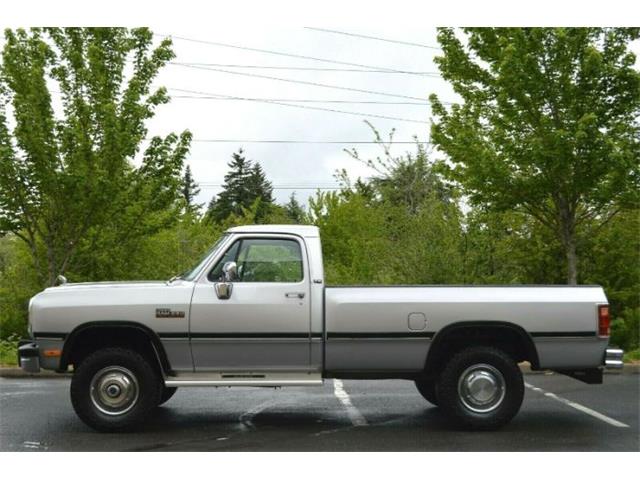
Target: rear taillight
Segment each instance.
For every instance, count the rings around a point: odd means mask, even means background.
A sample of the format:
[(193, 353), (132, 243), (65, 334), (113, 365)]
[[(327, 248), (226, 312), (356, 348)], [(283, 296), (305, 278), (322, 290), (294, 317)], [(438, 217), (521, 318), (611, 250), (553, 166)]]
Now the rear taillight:
[(598, 305), (598, 332), (599, 336), (604, 337), (608, 337), (610, 334), (610, 322), (609, 305)]

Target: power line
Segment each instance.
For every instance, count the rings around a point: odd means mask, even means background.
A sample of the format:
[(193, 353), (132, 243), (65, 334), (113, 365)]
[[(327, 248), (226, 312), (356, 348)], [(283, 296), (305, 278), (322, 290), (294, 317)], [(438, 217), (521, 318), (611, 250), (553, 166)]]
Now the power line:
[[(196, 138), (191, 140), (192, 142), (199, 143), (237, 143), (256, 144), (260, 143), (269, 144), (323, 144), (346, 145), (379, 144), (382, 142), (374, 141), (347, 141), (307, 140), (269, 139), (208, 139)], [(391, 145), (406, 145), (427, 144), (430, 142), (414, 141), (393, 141)]]
[(201, 67), (193, 65), (173, 62), (171, 65), (181, 66), (190, 68), (213, 71), (237, 75), (253, 77), (292, 83), (342, 90), (371, 94), (414, 100), (419, 100), (424, 101), (423, 98), (377, 91), (327, 84), (276, 77), (252, 73), (240, 72), (208, 67)]
[[(282, 186), (272, 185), (272, 189), (277, 190), (339, 190), (342, 188), (338, 186), (329, 186), (331, 187), (323, 186)], [(223, 184), (216, 184), (198, 183), (198, 187), (206, 189), (216, 188), (220, 188), (224, 186)]]
[(251, 65), (243, 64), (226, 64), (197, 62), (182, 62), (190, 65), (201, 66), (207, 66), (229, 68), (262, 69), (289, 70), (300, 71), (320, 71), (343, 72), (368, 73), (401, 74), (424, 76), (440, 77), (441, 76), (438, 72), (428, 71), (389, 70), (383, 69), (330, 68), (320, 67), (306, 67), (284, 66)]
[(436, 50), (441, 50), (441, 48), (439, 47), (411, 42), (395, 40), (378, 37), (352, 33), (333, 30), (320, 28), (309, 27), (305, 27), (305, 29), (318, 31), (321, 32), (331, 33), (355, 37), (386, 42), (391, 43), (400, 44), (419, 47), (431, 49)]
[[(420, 120), (374, 114), (359, 112), (354, 112), (320, 107), (316, 107), (305, 105), (299, 105), (277, 101), (265, 100), (252, 100), (262, 103), (305, 109), (353, 115), (357, 116), (377, 118), (391, 120), (415, 123), (430, 124), (430, 122)], [(172, 90), (195, 94), (199, 94), (209, 96), (217, 96), (240, 100), (245, 100), (252, 101), (247, 98), (213, 94), (208, 92), (202, 92), (173, 88), (169, 88)]]
[(393, 72), (403, 73), (406, 71), (391, 68), (374, 66), (368, 65), (322, 58), (269, 50), (255, 48), (219, 42), (201, 40), (178, 36), (154, 33), (154, 35), (165, 38), (170, 38), (190, 42), (217, 46), (255, 52), (282, 56), (301, 59), (341, 65), (364, 68), (368, 69), (383, 70)]
[(319, 103), (352, 104), (369, 104), (392, 105), (407, 105), (428, 106), (430, 102), (401, 102), (373, 101), (338, 100), (299, 99), (273, 98), (263, 98), (245, 97), (231, 98), (214, 96), (198, 95), (171, 95), (171, 98), (192, 99), (217, 100), (223, 101), (228, 100), (264, 101), (269, 102)]

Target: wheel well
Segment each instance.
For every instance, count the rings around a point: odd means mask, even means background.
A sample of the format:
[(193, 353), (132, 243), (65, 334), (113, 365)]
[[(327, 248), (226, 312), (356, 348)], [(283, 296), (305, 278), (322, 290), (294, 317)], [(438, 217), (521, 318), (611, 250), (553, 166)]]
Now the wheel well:
[(516, 325), (505, 322), (460, 322), (447, 327), (436, 334), (428, 352), (425, 368), (426, 375), (436, 375), (441, 369), (445, 361), (452, 355), (466, 347), (481, 345), (496, 347), (506, 352), (517, 362), (527, 361), (531, 363), (533, 369), (539, 369), (539, 364), (537, 351), (531, 338), (524, 329)]
[(67, 338), (64, 344), (61, 360), (60, 370), (66, 370), (69, 365), (77, 365), (87, 356), (98, 349), (115, 346), (129, 348), (138, 352), (154, 362), (163, 373), (170, 373), (170, 367), (163, 346), (155, 333), (143, 325), (129, 322), (95, 322), (77, 327)]

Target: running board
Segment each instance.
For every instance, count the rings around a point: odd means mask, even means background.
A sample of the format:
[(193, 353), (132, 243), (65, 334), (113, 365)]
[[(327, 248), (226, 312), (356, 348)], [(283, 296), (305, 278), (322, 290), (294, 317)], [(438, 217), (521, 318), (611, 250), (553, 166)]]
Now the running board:
[(290, 386), (304, 386), (323, 385), (323, 380), (320, 372), (200, 372), (196, 373), (180, 373), (165, 378), (165, 387), (235, 386), (258, 386), (267, 387)]

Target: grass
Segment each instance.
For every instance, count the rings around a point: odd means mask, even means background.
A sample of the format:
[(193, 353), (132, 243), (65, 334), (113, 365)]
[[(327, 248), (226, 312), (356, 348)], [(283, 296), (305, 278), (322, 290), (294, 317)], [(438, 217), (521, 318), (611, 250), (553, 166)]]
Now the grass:
[(0, 366), (17, 366), (17, 358), (18, 336), (11, 335), (8, 339), (0, 340)]
[(625, 363), (637, 362), (640, 361), (640, 347), (625, 353), (624, 358)]

